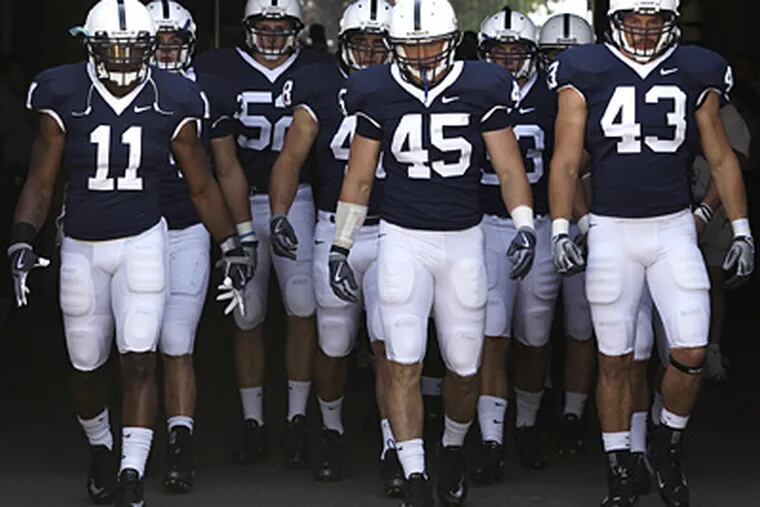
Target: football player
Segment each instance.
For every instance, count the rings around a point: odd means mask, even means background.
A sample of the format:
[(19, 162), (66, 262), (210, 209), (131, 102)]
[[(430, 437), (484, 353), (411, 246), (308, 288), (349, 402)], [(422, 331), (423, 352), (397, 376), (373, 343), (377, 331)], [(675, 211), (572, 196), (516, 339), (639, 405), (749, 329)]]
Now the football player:
[[(389, 26), (391, 6), (384, 0), (370, 2), (361, 0), (349, 5), (344, 11), (340, 21), (338, 62), (305, 66), (295, 71), (288, 82), (289, 98), (294, 108), (293, 119), (283, 150), (273, 168), (270, 186), (272, 221), (287, 229), (293, 230), (287, 215), (297, 194), (300, 171), (311, 150), (315, 150), (319, 186), (318, 219), (315, 235), (313, 274), (316, 295), (319, 350), (316, 357), (314, 374), (323, 427), (319, 448), (312, 461), (315, 478), (324, 481), (339, 480), (342, 476), (341, 450), (343, 434), (342, 405), (346, 384), (346, 359), (353, 349), (356, 336), (359, 330), (362, 307), (366, 310), (368, 331), (377, 365), (376, 391), (383, 443), (381, 458), (384, 489), (388, 496), (399, 496), (403, 482), (385, 405), (385, 392), (388, 379), (382, 328), (379, 319), (376, 261), (382, 181), (375, 182), (368, 215), (359, 232), (349, 261), (356, 281), (352, 295), (338, 289), (334, 294), (330, 282), (339, 264), (331, 262), (330, 245), (334, 236), (336, 207), (349, 155), (349, 148), (356, 124), (356, 116), (344, 116), (339, 105), (347, 77), (370, 66), (386, 63), (391, 55), (384, 42)], [(296, 254), (296, 243), (282, 245), (289, 252)]]
[(438, 498), (447, 505), (461, 505), (467, 497), (468, 486), (462, 445), (476, 411), (487, 294), (486, 263), (478, 189), (483, 158), (489, 153), (517, 231), (513, 240), (502, 245), (512, 261), (512, 270), (504, 276), (524, 277), (532, 266), (535, 242), (531, 196), (518, 144), (511, 126), (513, 109), (517, 107), (519, 90), (512, 76), (503, 68), (486, 62), (454, 62), (454, 55), (460, 36), (455, 12), (447, 0), (401, 0), (393, 7), (388, 42), (394, 53), (394, 64), (373, 67), (351, 75), (344, 98), (348, 113), (357, 116), (357, 128), (351, 145), (349, 165), (336, 210), (335, 236), (330, 254), (332, 289), (350, 299), (355, 298), (356, 277), (348, 260), (355, 238), (368, 214), (368, 205), (380, 155), (386, 172), (380, 222), (378, 265), (379, 304), (390, 374), (386, 405), (396, 440), (397, 451), (406, 479), (402, 506), (432, 506), (432, 491), (426, 470), (423, 440), (423, 412), (420, 381), (427, 337), (428, 317), (432, 311), (447, 372), (444, 387), (445, 420), (437, 486)]
[[(240, 460), (248, 463), (264, 451), (266, 443), (263, 410), (263, 388), (266, 359), (264, 347), (263, 325), (266, 315), (270, 266), (274, 264), (287, 316), (286, 366), (288, 381), (288, 411), (285, 444), (289, 467), (305, 467), (305, 412), (310, 389), (315, 332), (314, 319), (315, 307), (312, 278), (312, 255), (315, 214), (311, 188), (308, 184), (312, 161), (301, 172), (300, 186), (286, 222), (279, 216), (270, 224), (269, 182), (271, 169), (284, 143), (286, 132), (294, 119), (287, 105), (290, 90), (284, 86), (296, 69), (319, 60), (332, 59), (328, 54), (298, 48), (298, 35), (303, 27), (299, 0), (248, 0), (244, 13), (245, 47), (212, 51), (200, 56), (195, 63), (196, 72), (222, 76), (233, 84), (233, 95), (240, 102), (233, 131), (237, 142), (237, 153), (245, 171), (250, 191), (253, 227), (261, 243), (257, 251), (259, 274), (246, 291), (246, 315), (236, 314), (235, 348), (237, 374), (243, 410), (245, 430)], [(295, 252), (289, 247), (296, 243)]]
[(220, 245), (227, 287), (237, 299), (252, 271), (198, 140), (198, 124), (205, 116), (205, 104), (196, 86), (186, 79), (149, 67), (155, 41), (155, 25), (146, 7), (137, 0), (102, 0), (91, 9), (83, 27), (71, 31), (82, 36), (89, 54), (89, 62), (56, 67), (38, 75), (28, 93), (27, 107), (42, 113), (27, 178), (16, 212), (9, 254), (19, 306), (27, 304), (29, 271), (47, 263), (34, 252), (34, 239), (46, 219), (58, 172), (65, 171), (68, 185), (60, 273), (60, 297), (68, 353), (74, 369), (74, 404), (80, 423), (90, 445), (91, 464), (86, 490), (95, 503), (111, 502), (115, 472), (114, 445), (106, 406), (107, 390), (103, 369), (112, 348), (112, 333), (115, 326), (123, 393), (123, 418), (118, 507), (143, 504), (143, 474), (151, 444), (157, 406), (155, 356), (169, 283), (167, 271), (167, 231), (160, 204), (161, 180), (170, 168), (166, 162), (173, 155), (182, 171), (197, 212)]
[[(565, 390), (564, 410), (559, 429), (559, 454), (575, 455), (584, 451), (584, 429), (582, 420), (591, 387), (595, 366), (595, 353), (592, 339), (593, 331), (589, 306), (585, 291), (585, 277), (583, 273), (563, 277), (561, 285), (564, 314), (564, 329), (567, 339), (564, 386)], [(586, 20), (579, 16), (565, 13), (552, 16), (542, 26), (539, 37), (539, 61), (542, 68), (546, 69), (553, 63), (561, 52), (576, 45), (593, 44), (595, 40), (593, 28)], [(588, 230), (588, 216), (581, 212), (581, 217), (570, 229), (570, 236), (577, 242), (583, 242)], [(579, 186), (579, 192), (583, 192), (585, 186)]]
[(656, 470), (660, 494), (667, 505), (680, 506), (689, 504), (689, 490), (681, 464), (682, 440), (700, 383), (709, 329), (709, 285), (705, 265), (697, 245), (695, 224), (690, 209), (689, 168), (699, 147), (708, 161), (735, 236), (723, 265), (733, 282), (745, 280), (754, 270), (754, 246), (747, 216), (746, 196), (737, 159), (727, 140), (719, 111), (733, 84), (731, 69), (721, 56), (696, 46), (678, 45), (678, 0), (611, 0), (609, 12), (609, 43), (583, 46), (563, 52), (549, 70), (549, 85), (559, 90), (559, 110), (550, 186), (556, 263), (578, 269), (583, 263), (578, 247), (569, 239), (569, 220), (584, 141), (591, 154), (593, 192), (588, 243), (589, 252), (586, 287), (600, 351), (600, 373), (597, 395), (608, 468), (608, 495), (601, 504), (607, 506), (630, 506), (638, 501), (631, 479), (630, 427), (631, 411), (630, 369), (637, 311), (645, 280), (663, 322), (670, 348), (669, 365), (662, 383), (664, 405), (654, 440)]
[(528, 179), (532, 188), (537, 233), (536, 259), (532, 271), (522, 280), (509, 279), (509, 260), (503, 256), (503, 245), (513, 239), (518, 228), (501, 198), (500, 179), (489, 162), (485, 162), (481, 184), (481, 204), (486, 215), (483, 224), (486, 241), (489, 291), (478, 415), (482, 440), (477, 466), (473, 470), (473, 478), (480, 483), (489, 484), (504, 478), (503, 433), (507, 399), (506, 354), (514, 323), (514, 333), (519, 342), (515, 381), (517, 405), (517, 448), (520, 459), (526, 468), (543, 469), (546, 463), (535, 424), (546, 377), (546, 351), (560, 279), (552, 263), (546, 175), (551, 152), (556, 105), (554, 94), (547, 89), (545, 77), (537, 70), (538, 32), (532, 21), (523, 14), (506, 7), (483, 21), (479, 35), (481, 58), (506, 68), (513, 74), (520, 88), (520, 107), (516, 109), (513, 130), (519, 144)]
[[(175, 492), (188, 492), (192, 487), (194, 476), (192, 440), (197, 389), (192, 357), (196, 331), (204, 305), (209, 276), (209, 236), (196, 212), (181, 174), (175, 167), (165, 173), (161, 196), (161, 207), (169, 229), (169, 272), (171, 283), (159, 342), (164, 368), (164, 399), (168, 430), (166, 487)], [(155, 0), (147, 6), (156, 24), (157, 44), (153, 63), (158, 67), (184, 76), (193, 81), (199, 80), (191, 66), (197, 37), (195, 22), (190, 12), (174, 0)], [(216, 158), (216, 174), (238, 230), (250, 231), (250, 206), (247, 192), (239, 190), (245, 188), (245, 176), (236, 157), (234, 139), (230, 133), (220, 138), (214, 137), (210, 141)], [(210, 85), (208, 76), (202, 76), (200, 87), (210, 89), (210, 124), (217, 124), (232, 116), (235, 109), (229, 105), (234, 102), (212, 95), (222, 87)], [(241, 240), (255, 247), (255, 235), (249, 234)], [(203, 133), (205, 140), (210, 129), (206, 128)]]

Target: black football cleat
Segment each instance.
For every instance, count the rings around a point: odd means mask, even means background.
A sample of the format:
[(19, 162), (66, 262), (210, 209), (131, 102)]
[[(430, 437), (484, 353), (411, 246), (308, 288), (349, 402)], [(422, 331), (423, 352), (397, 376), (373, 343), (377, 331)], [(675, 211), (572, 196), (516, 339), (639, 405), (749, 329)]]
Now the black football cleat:
[(632, 465), (631, 458), (631, 452), (612, 452), (607, 454), (607, 472), (608, 494), (601, 503), (601, 507), (634, 507), (638, 502), (638, 497), (635, 493), (630, 471)]
[(115, 507), (145, 507), (146, 505), (144, 498), (144, 484), (137, 471), (133, 469), (125, 469), (120, 473), (117, 497)]
[(294, 469), (301, 469), (307, 467), (306, 446), (306, 419), (304, 415), (295, 415), (293, 419), (287, 422), (284, 438), (284, 445), (288, 467)]
[(265, 426), (252, 419), (249, 419), (244, 421), (244, 430), (241, 449), (233, 453), (233, 459), (236, 463), (247, 465), (251, 464), (266, 454), (268, 450), (267, 434)]
[(400, 463), (396, 449), (390, 449), (386, 451), (384, 458), (381, 461), (381, 475), (383, 486), (384, 496), (391, 498), (397, 498), (403, 496), (404, 478), (403, 470)]
[(464, 453), (462, 447), (449, 446), (440, 449), (437, 488), (438, 499), (444, 506), (458, 506), (463, 505), (467, 497), (468, 491), (468, 487)]
[(635, 492), (638, 497), (645, 496), (652, 492), (652, 488), (653, 484), (652, 475), (646, 455), (643, 453), (632, 453), (631, 478)]
[(94, 504), (101, 505), (113, 503), (116, 490), (116, 458), (113, 451), (102, 445), (90, 446), (90, 461), (87, 482), (87, 492), (91, 502)]
[(476, 464), (470, 474), (471, 479), (477, 484), (482, 485), (492, 485), (504, 479), (505, 471), (504, 446), (494, 441), (481, 442), (477, 453)]
[(655, 429), (653, 461), (660, 496), (667, 507), (688, 507), (690, 503), (690, 495), (687, 481), (681, 465), (682, 453), (682, 441), (683, 431), (675, 430), (661, 424)]
[(405, 480), (403, 491), (403, 499), (399, 507), (435, 507), (435, 502), (433, 496), (432, 486), (430, 480), (420, 473), (415, 473)]
[(316, 480), (322, 482), (334, 482), (342, 479), (342, 435), (334, 430), (323, 429), (317, 451), (313, 459), (313, 475)]
[(579, 455), (584, 453), (584, 446), (585, 442), (584, 435), (584, 428), (582, 420), (573, 414), (565, 414), (560, 422), (559, 431), (559, 437), (558, 454), (562, 455), (571, 456)]
[(516, 445), (519, 457), (523, 467), (535, 470), (541, 470), (546, 468), (548, 463), (547, 459), (543, 452), (542, 445), (537, 427), (533, 426), (524, 426), (516, 429)]
[(170, 491), (176, 493), (187, 493), (191, 491), (194, 479), (193, 444), (192, 434), (189, 429), (183, 426), (179, 426), (171, 429), (168, 436), (167, 451), (167, 471), (164, 480), (164, 486)]

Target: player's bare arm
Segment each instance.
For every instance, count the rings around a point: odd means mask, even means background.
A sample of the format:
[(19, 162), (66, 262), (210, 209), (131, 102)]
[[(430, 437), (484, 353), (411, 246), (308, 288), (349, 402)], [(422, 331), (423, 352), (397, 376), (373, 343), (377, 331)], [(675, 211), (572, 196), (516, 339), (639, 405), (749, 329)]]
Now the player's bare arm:
[(233, 219), (236, 224), (249, 221), (251, 216), (248, 186), (244, 172), (237, 156), (237, 149), (234, 137), (230, 135), (224, 137), (211, 139), (211, 143), (218, 183)]
[(304, 107), (296, 107), (293, 114), (293, 122), (288, 130), (283, 149), (273, 167), (271, 176), (269, 193), (270, 197), (272, 216), (287, 214), (295, 198), (299, 183), (300, 171), (306, 160), (319, 132), (319, 125)]
[(351, 145), (349, 164), (341, 192), (339, 206), (344, 203), (363, 206), (368, 204), (373, 184), (381, 147), (381, 142), (364, 137), (359, 134), (356, 134)]
[(495, 171), (499, 178), (503, 199), (510, 213), (521, 206), (532, 208), (532, 194), (529, 182), (526, 175), (522, 156), (512, 128), (499, 130), (485, 133), (483, 137)]

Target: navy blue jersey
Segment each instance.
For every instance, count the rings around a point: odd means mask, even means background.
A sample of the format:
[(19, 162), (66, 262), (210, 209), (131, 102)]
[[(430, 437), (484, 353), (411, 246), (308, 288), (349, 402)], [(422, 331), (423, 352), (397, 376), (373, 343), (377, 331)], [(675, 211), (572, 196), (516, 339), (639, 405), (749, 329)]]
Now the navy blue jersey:
[(476, 226), (483, 219), (479, 199), (479, 185), (485, 150), (483, 133), (504, 129), (512, 125), (512, 109), (516, 106), (515, 91), (517, 85), (509, 73), (501, 67), (485, 62), (469, 61), (456, 63), (448, 75), (436, 86), (426, 92), (405, 81), (396, 65), (377, 66), (354, 74), (348, 79), (345, 105), (348, 113), (357, 115), (357, 133), (365, 137), (382, 141), (383, 165), (386, 175), (381, 215), (385, 221), (407, 228), (429, 230), (460, 230)]
[[(202, 222), (190, 197), (188, 188), (174, 158), (170, 155), (169, 163), (171, 170), (166, 172), (162, 181), (161, 204), (161, 209), (170, 229), (183, 229)], [(232, 118), (235, 112), (235, 100), (229, 98), (229, 85), (219, 77), (212, 75), (198, 75), (191, 69), (187, 72), (186, 77), (197, 84), (201, 91), (207, 107), (207, 116), (202, 127), (201, 138), (206, 148), (210, 151), (210, 141), (214, 136), (212, 132), (212, 126)]]
[[(519, 106), (514, 115), (514, 132), (519, 144), (527, 176), (532, 188), (534, 212), (538, 215), (545, 215), (549, 214), (548, 195), (548, 176), (554, 141), (554, 132), (557, 110), (556, 93), (548, 89), (545, 76), (540, 73), (533, 76), (520, 91), (521, 98)], [(481, 203), (485, 214), (510, 217), (503, 201), (499, 180), (493, 169), (490, 160), (486, 159), (481, 180)]]
[(695, 114), (712, 89), (726, 100), (733, 83), (730, 67), (722, 57), (711, 51), (692, 46), (677, 46), (647, 65), (633, 63), (610, 45), (590, 45), (572, 48), (562, 53), (551, 69), (548, 80), (551, 88), (574, 87), (584, 96), (587, 106), (586, 148), (591, 156), (593, 194), (592, 211), (600, 215), (634, 218), (660, 216), (681, 210), (690, 206), (690, 186), (689, 173), (698, 149), (699, 137)]
[[(350, 145), (356, 126), (356, 116), (344, 114), (340, 105), (340, 98), (346, 84), (347, 77), (339, 66), (333, 63), (304, 66), (294, 72), (290, 86), (293, 107), (305, 107), (320, 126), (313, 149), (318, 180), (318, 208), (333, 213), (336, 209), (349, 157)], [(382, 167), (378, 171), (378, 177), (374, 183), (369, 206), (369, 215), (379, 215), (382, 198)], [(320, 79), (314, 79), (315, 74)]]
[[(237, 140), (239, 158), (249, 183), (256, 193), (267, 193), (271, 170), (283, 146), (287, 130), (292, 122), (292, 115), (285, 99), (290, 91), (283, 86), (291, 79), (293, 72), (302, 66), (323, 61), (331, 61), (332, 57), (325, 53), (302, 49), (277, 69), (269, 69), (259, 63), (244, 50), (237, 48), (213, 50), (203, 54), (195, 62), (195, 70), (201, 74), (212, 74), (224, 77), (230, 82), (237, 104), (234, 121), (223, 122), (216, 126), (217, 135), (233, 133)], [(311, 157), (301, 172), (302, 181), (308, 181), (313, 165)]]
[(92, 66), (82, 63), (58, 67), (41, 72), (29, 89), (28, 108), (52, 115), (65, 131), (65, 144), (61, 167), (68, 180), (65, 225), (66, 235), (79, 240), (98, 241), (134, 236), (154, 226), (162, 216), (160, 205), (161, 181), (170, 167), (168, 163), (172, 141), (186, 121), (201, 121), (205, 114), (205, 104), (195, 84), (180, 76), (152, 68), (146, 81), (125, 97), (116, 99), (96, 77)]

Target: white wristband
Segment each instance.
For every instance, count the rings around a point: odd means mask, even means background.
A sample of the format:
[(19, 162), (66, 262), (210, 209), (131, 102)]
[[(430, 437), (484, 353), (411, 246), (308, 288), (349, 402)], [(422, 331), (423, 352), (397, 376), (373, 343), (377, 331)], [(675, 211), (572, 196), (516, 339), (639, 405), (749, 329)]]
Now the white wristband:
[(368, 206), (339, 201), (337, 205), (335, 223), (335, 233), (333, 245), (347, 249), (352, 247), (356, 233), (362, 226), (366, 218), (368, 211)]
[(731, 222), (732, 228), (733, 229), (734, 237), (741, 236), (751, 236), (751, 231), (749, 221), (747, 218), (740, 218), (742, 219), (737, 219)]
[(590, 218), (589, 213), (585, 214), (577, 221), (577, 225), (580, 230), (582, 234), (587, 234), (590, 228)]
[(252, 221), (247, 221), (236, 224), (236, 229), (238, 234), (241, 238), (251, 234), (255, 232)]
[(510, 215), (516, 228), (516, 229), (527, 228), (535, 230), (533, 209), (525, 205), (520, 205), (511, 210)]
[(553, 219), (552, 226), (552, 237), (554, 238), (558, 236), (563, 234), (565, 235), (569, 235), (569, 228), (570, 224), (569, 220), (563, 218)]

